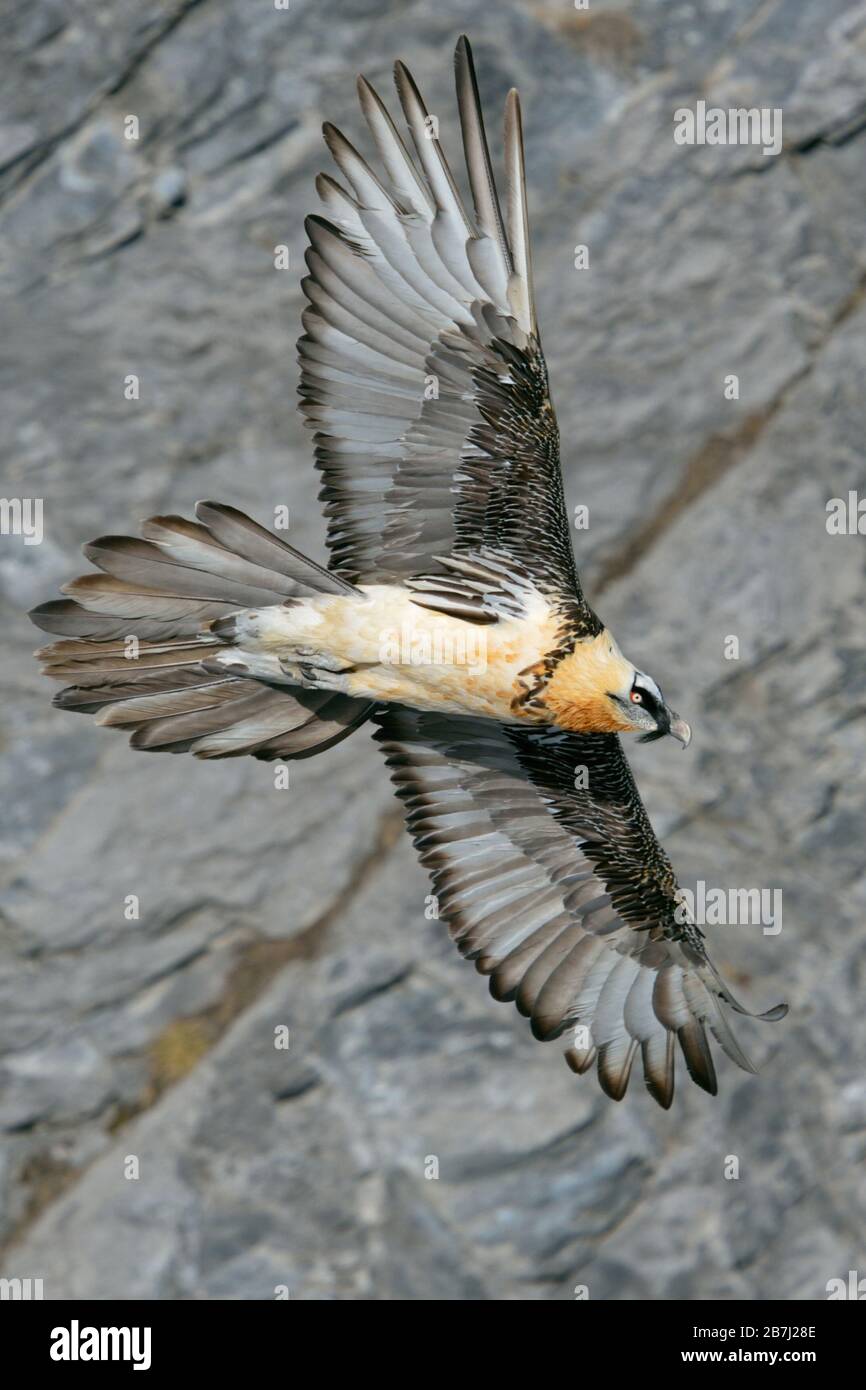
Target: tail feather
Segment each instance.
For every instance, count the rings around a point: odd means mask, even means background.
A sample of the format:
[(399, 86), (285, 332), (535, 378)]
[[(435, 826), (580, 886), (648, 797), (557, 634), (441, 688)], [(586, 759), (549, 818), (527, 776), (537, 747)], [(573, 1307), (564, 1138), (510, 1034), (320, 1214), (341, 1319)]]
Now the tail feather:
[(147, 618), (141, 617), (133, 619), (91, 611), (72, 599), (49, 601), (31, 610), (29, 616), (36, 626), (43, 630), (69, 637), (83, 637), (95, 641), (123, 640), (129, 636), (136, 636), (139, 640), (163, 642), (195, 635), (200, 625), (194, 618), (166, 619)]
[(164, 669), (130, 672), (127, 679), (124, 672), (107, 679), (105, 673), (99, 673), (100, 679), (93, 679), (90, 683), (68, 686), (54, 696), (53, 703), (57, 708), (95, 713), (103, 706), (118, 706), (118, 717), (96, 721), (112, 724), (131, 721), (120, 718), (120, 703), (126, 710), (140, 710), (145, 699), (178, 695), (178, 700), (187, 691), (200, 690), (205, 686), (224, 684), (231, 678), (224, 672), (219, 675), (204, 672), (199, 664), (178, 668), (168, 673)]
[(189, 643), (179, 640), (166, 643), (139, 643), (137, 659), (131, 661), (127, 643), (99, 643), (86, 639), (80, 641), (58, 642), (35, 653), (43, 663), (43, 672), (52, 679), (73, 681), (79, 687), (109, 683), (112, 675), (121, 683), (131, 685), (151, 676), (161, 668), (170, 667), (180, 673), (186, 668), (198, 666), (202, 659), (220, 645), (215, 638), (209, 639), (206, 633)]
[(182, 619), (195, 622), (197, 627), (234, 611), (237, 603), (156, 590), (104, 574), (88, 574), (62, 585), (61, 591), (78, 602), (89, 611), (108, 615), (169, 621)]
[(240, 511), (228, 505), (211, 502), (199, 502), (196, 507), (196, 513), (210, 531), (227, 549), (274, 574), (290, 579), (297, 587), (291, 592), (322, 593), (352, 593), (357, 592), (352, 584), (303, 555), (278, 537)]
[(134, 584), (193, 597), (210, 598), (251, 606), (273, 602), (276, 596), (288, 596), (297, 591), (284, 577), (258, 570), (231, 556), (218, 545), (174, 546), (170, 542), (121, 536), (108, 536), (100, 538), (84, 547), (84, 554), (103, 572)]
[[(303, 723), (258, 747), (253, 756), (264, 759), (304, 759), (334, 746), (366, 722), (373, 708), (362, 701), (334, 693), (324, 704), (315, 706), (316, 713)], [(302, 704), (319, 692), (305, 691), (297, 696), (298, 702)]]
[(106, 536), (85, 546), (85, 553), (100, 569), (62, 586), (67, 598), (38, 606), (30, 615), (37, 626), (62, 638), (37, 653), (48, 677), (71, 682), (54, 697), (56, 707), (92, 714), (98, 724), (128, 729), (133, 747), (150, 751), (192, 752), (203, 759), (250, 755), (265, 759), (305, 758), (334, 745), (366, 721), (372, 706), (341, 694), (288, 687), (276, 661), (255, 670), (241, 650), (232, 664), (214, 662), (216, 652), (226, 653), (226, 638), (235, 630), (230, 617), (240, 609), (294, 602), (311, 594), (356, 592), (347, 581), (316, 564), (236, 509), (214, 503), (199, 503), (197, 523), (175, 516), (154, 517), (142, 525), (143, 538)]
[(114, 700), (106, 702), (105, 707), (95, 715), (96, 724), (117, 727), (130, 724), (136, 728), (153, 721), (215, 709), (239, 699), (238, 686), (242, 683), (234, 679), (203, 675), (197, 683), (185, 687), (174, 685), (171, 690), (161, 690), (151, 694), (139, 694), (139, 686), (132, 687), (131, 697), (121, 687)]

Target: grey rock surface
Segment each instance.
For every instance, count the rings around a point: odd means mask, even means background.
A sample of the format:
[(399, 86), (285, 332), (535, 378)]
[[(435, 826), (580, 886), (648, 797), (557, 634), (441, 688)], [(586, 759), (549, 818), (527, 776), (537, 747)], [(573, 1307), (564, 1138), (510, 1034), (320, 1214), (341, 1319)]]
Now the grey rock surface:
[[(735, 0), (698, 7), (680, 0), (477, 5), (293, 0), (287, 12), (235, 0), (45, 0), (2, 6), (3, 109), (0, 118), (2, 495), (44, 498), (44, 542), (2, 535), (0, 1055), (0, 1274), (44, 1278), (46, 1298), (316, 1299), (570, 1299), (584, 1285), (591, 1299), (822, 1299), (829, 1279), (866, 1268), (866, 987), (864, 535), (828, 535), (826, 502), (866, 485), (866, 6), (851, 0)], [(789, 1001), (785, 1023), (742, 1025), (761, 1074), (752, 1079), (722, 1063), (717, 1101), (684, 1083), (666, 1115), (634, 1083), (620, 1106), (564, 1066), (454, 953), (440, 924), (425, 917), (426, 881), (402, 832), (384, 767), (366, 732), (292, 770), (289, 790), (277, 790), (268, 764), (139, 757), (117, 736), (55, 709), (30, 654), (39, 641), (23, 612), (81, 569), (80, 543), (214, 496), (268, 521), (277, 504), (291, 507), (293, 543), (320, 555), (323, 534), (309, 444), (294, 407), (305, 214), (314, 209), (324, 116), (362, 141), (353, 77), (361, 69), (384, 91), (394, 56), (406, 59), (454, 148), (451, 49), (461, 29), (471, 33), (490, 125), (510, 85), (523, 93), (539, 309), (562, 434), (568, 506), (588, 505), (591, 524), (575, 537), (586, 590), (633, 659), (653, 671), (697, 732), (687, 756), (672, 744), (634, 749), (632, 765), (683, 883), (782, 890), (785, 918), (777, 936), (751, 926), (709, 928), (714, 959), (753, 1008)], [(672, 113), (696, 102), (782, 108), (784, 150), (676, 145)], [(273, 269), (279, 244), (290, 247), (290, 270)], [(123, 398), (127, 375), (139, 377), (140, 400)], [(589, 269), (573, 268), (579, 244), (589, 247)], [(724, 398), (729, 373), (739, 376), (739, 399)]]

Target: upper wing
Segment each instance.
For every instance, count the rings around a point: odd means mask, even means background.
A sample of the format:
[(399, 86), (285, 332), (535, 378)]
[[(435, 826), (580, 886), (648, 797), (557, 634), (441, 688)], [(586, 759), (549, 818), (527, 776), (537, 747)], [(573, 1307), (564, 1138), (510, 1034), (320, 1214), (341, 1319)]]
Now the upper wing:
[[(423, 865), (430, 869), (440, 910), (461, 952), (491, 977), (490, 990), (498, 1000), (514, 1000), (538, 1039), (549, 1040), (574, 1029), (566, 1059), (574, 1071), (583, 1072), (597, 1059), (600, 1085), (613, 1099), (622, 1099), (639, 1048), (648, 1089), (661, 1106), (669, 1107), (674, 1091), (674, 1039), (679, 1040), (690, 1076), (708, 1092), (716, 1093), (716, 1077), (706, 1029), (741, 1068), (754, 1070), (733, 1035), (723, 1005), (745, 1014), (710, 964), (699, 928), (682, 919), (673, 870), (649, 823), (617, 736), (528, 729), (394, 708), (378, 715), (379, 735)], [(782, 1017), (782, 1005), (761, 1017)]]
[(416, 164), (376, 92), (359, 78), (360, 102), (385, 169), (383, 183), (340, 132), (326, 124), (325, 139), (351, 191), (322, 174), (316, 183), (329, 217), (309, 217), (304, 335), (300, 341), (303, 410), (314, 435), (334, 568), (352, 579), (383, 580), (435, 572), (439, 555), (485, 553), (512, 558), (542, 584), (574, 601), (573, 622), (598, 631), (579, 591), (563, 497), (558, 431), (535, 319), (529, 249), (520, 110), (516, 91), (509, 94), (505, 116), (506, 216), (501, 213), (487, 147), (469, 44), (463, 38), (456, 52), (457, 95), (475, 219), (464, 208), (426, 108), (409, 72), (399, 62), (395, 69), (396, 86), (418, 158)]

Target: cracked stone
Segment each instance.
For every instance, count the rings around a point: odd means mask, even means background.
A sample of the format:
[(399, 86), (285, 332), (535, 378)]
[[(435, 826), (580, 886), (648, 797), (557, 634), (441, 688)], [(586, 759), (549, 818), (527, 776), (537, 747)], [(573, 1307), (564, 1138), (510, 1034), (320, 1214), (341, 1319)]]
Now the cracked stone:
[[(760, 1075), (745, 1079), (724, 1066), (717, 1102), (680, 1085), (671, 1115), (658, 1114), (636, 1084), (618, 1107), (536, 1042), (423, 914), (428, 885), (396, 823), (386, 772), (366, 733), (294, 769), (284, 794), (263, 764), (202, 765), (130, 753), (123, 739), (55, 709), (30, 655), (39, 640), (22, 611), (78, 569), (81, 542), (215, 495), (268, 521), (275, 504), (290, 506), (294, 544), (320, 555), (323, 533), (308, 438), (294, 410), (305, 214), (315, 209), (313, 176), (328, 163), (317, 129), (326, 116), (363, 144), (353, 76), (362, 70), (386, 92), (392, 57), (406, 56), (454, 147), (451, 45), (467, 18), (460, 6), (293, 6), (289, 17), (262, 6), (129, 0), (44, 4), (20, 10), (0, 39), (9, 68), (0, 207), (10, 351), (1, 356), (3, 490), (45, 499), (46, 541), (25, 551), (3, 537), (4, 660), (0, 680), (3, 913), (0, 941), (0, 1221), (4, 1238), (29, 1219), (1, 1272), (42, 1271), (48, 1298), (270, 1298), (281, 1284), (297, 1299), (572, 1299), (582, 1283), (594, 1298), (823, 1298), (827, 1279), (864, 1265), (863, 973), (863, 538), (827, 536), (825, 502), (862, 485), (866, 359), (862, 4), (741, 0), (700, 13), (684, 0), (632, 0), (578, 24), (551, 0), (473, 10), (470, 31), (490, 120), (511, 84), (523, 92), (539, 313), (562, 435), (567, 504), (589, 506), (590, 528), (574, 534), (585, 587), (634, 659), (653, 671), (696, 731), (688, 756), (662, 746), (629, 750), (645, 800), (685, 886), (761, 883), (784, 890), (783, 932), (715, 928), (712, 953), (753, 1008), (790, 1001), (784, 1024), (743, 1024)], [(672, 113), (702, 96), (784, 107), (784, 153), (677, 147)], [(127, 113), (141, 117), (140, 145), (121, 138)], [(290, 246), (291, 271), (274, 272), (274, 245)], [(127, 372), (142, 382), (134, 408), (122, 398)], [(740, 399), (724, 399), (727, 373), (740, 375)], [(140, 1158), (140, 1181), (123, 1177), (128, 1153)], [(589, 246), (589, 269), (573, 269), (576, 245)], [(740, 638), (739, 662), (723, 656), (730, 633)], [(723, 1176), (729, 1154), (740, 1157), (740, 1178)]]

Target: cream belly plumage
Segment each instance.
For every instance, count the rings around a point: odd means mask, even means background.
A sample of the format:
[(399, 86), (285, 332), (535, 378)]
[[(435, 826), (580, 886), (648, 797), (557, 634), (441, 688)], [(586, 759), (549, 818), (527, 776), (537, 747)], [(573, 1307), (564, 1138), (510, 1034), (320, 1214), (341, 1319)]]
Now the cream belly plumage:
[(312, 689), (330, 690), (361, 699), (405, 704), (419, 709), (474, 715), (516, 722), (549, 722), (546, 713), (521, 711), (518, 703), (530, 684), (532, 671), (554, 647), (563, 619), (538, 590), (526, 593), (526, 612), (520, 616), (505, 616), (486, 626), (420, 607), (409, 589), (390, 585), (360, 585), (357, 596), (323, 595), (238, 613), (212, 625), (227, 647), (212, 660), (234, 674), (269, 671), (271, 679)]

